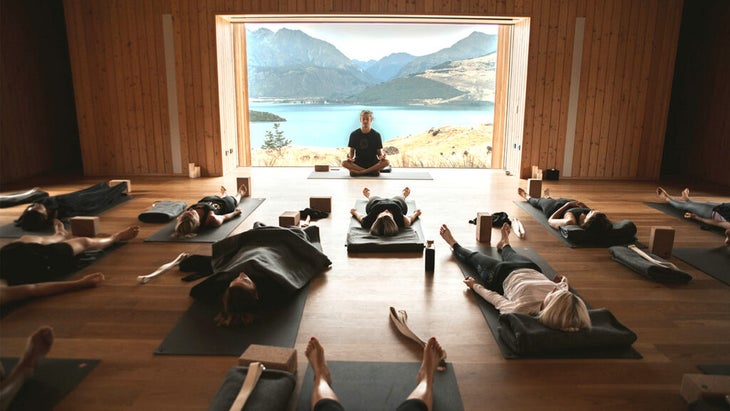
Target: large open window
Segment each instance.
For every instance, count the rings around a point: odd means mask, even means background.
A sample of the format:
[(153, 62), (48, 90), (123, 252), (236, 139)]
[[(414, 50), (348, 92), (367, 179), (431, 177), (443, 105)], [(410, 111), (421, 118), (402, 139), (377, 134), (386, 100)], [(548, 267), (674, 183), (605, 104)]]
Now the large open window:
[[(224, 142), (224, 150), (238, 149), (238, 165), (284, 165), (339, 164), (345, 156), (349, 133), (359, 126), (359, 110), (370, 109), (375, 113), (374, 128), (382, 134), (384, 147), (392, 164), (399, 167), (502, 167), (506, 127), (509, 69), (512, 59), (512, 25), (520, 19), (404, 16), (219, 16), (218, 53), (222, 116), (236, 123), (221, 129), (237, 131), (233, 141)], [(221, 36), (231, 36), (232, 40), (221, 47)], [(235, 104), (223, 102), (235, 95)]]

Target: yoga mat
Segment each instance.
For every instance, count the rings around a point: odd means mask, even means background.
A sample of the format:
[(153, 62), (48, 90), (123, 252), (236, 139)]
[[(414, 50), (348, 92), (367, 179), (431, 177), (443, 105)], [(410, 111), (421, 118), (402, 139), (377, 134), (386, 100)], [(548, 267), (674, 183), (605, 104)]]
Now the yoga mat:
[[(9, 407), (11, 411), (31, 410), (36, 411), (51, 410), (87, 376), (96, 366), (101, 361), (96, 359), (68, 359), (46, 358), (39, 362), (31, 379), (24, 384)], [(0, 358), (7, 376), (20, 359), (15, 358)]]
[(673, 256), (685, 262), (724, 283), (730, 286), (730, 247), (725, 246), (721, 246), (716, 248), (674, 248), (672, 252)]
[(163, 228), (143, 241), (148, 242), (177, 242), (200, 243), (213, 243), (225, 238), (234, 230), (266, 200), (263, 198), (258, 198), (244, 197), (237, 206), (242, 211), (241, 215), (227, 222), (223, 223), (220, 227), (204, 229), (194, 237), (189, 238), (177, 237), (172, 236), (177, 219), (174, 219)]
[(314, 171), (309, 174), (308, 179), (383, 179), (406, 180), (433, 180), (432, 176), (428, 172), (422, 171), (414, 171), (398, 169), (394, 169), (390, 172), (386, 173), (381, 172), (379, 176), (360, 176), (354, 177), (350, 176), (349, 171), (343, 168), (335, 171), (319, 172)]
[(730, 364), (705, 364), (701, 365), (698, 365), (698, 367), (702, 372), (706, 374), (721, 375), (730, 375)]
[(214, 318), (220, 311), (220, 306), (207, 304), (195, 301), (182, 316), (154, 353), (160, 355), (205, 355), (240, 356), (250, 344), (269, 345), (283, 347), (293, 347), (295, 342), (308, 292), (308, 286), (306, 286), (294, 295), (289, 303), (280, 307), (270, 309), (257, 317), (253, 324), (243, 327), (220, 327), (215, 324)]
[(553, 228), (548, 224), (548, 220), (540, 209), (534, 207), (526, 201), (512, 201), (531, 216), (557, 238), (559, 239), (568, 246), (572, 248), (607, 248), (613, 245), (627, 245), (632, 243), (635, 244), (641, 248), (647, 248), (637, 241), (626, 243), (618, 242), (614, 244), (612, 243), (601, 244), (597, 243), (576, 243), (562, 236), (560, 231)]
[[(414, 363), (361, 362), (327, 361), (333, 382), (332, 386), (341, 403), (346, 410), (394, 410), (405, 400), (415, 387), (417, 374), (421, 364)], [(434, 377), (433, 411), (453, 411), (464, 410), (459, 392), (458, 385), (452, 364), (447, 363), (447, 368), (444, 372), (436, 371)], [(313, 370), (308, 364), (297, 405), (296, 411), (309, 411), (311, 407), (311, 396), (313, 385)]]
[[(360, 222), (354, 217), (351, 217), (348, 231), (346, 244), (348, 253), (397, 252), (415, 252), (422, 253), (424, 247), (425, 239), (420, 217), (412, 224), (410, 228), (402, 228), (397, 236), (375, 236), (370, 234), (369, 230), (363, 229)], [(354, 208), (363, 215), (368, 201), (367, 200), (357, 200)], [(415, 201), (407, 200), (408, 211), (407, 214), (412, 214), (416, 209)]]
[[(54, 233), (54, 229), (52, 225), (43, 230), (37, 231), (29, 231), (25, 230), (11, 222), (11, 223), (1, 226), (0, 227), (0, 238), (18, 238), (24, 235), (51, 235)], [(87, 216), (99, 215), (109, 210), (134, 198), (135, 197), (127, 195), (119, 198), (118, 201), (99, 211), (95, 214), (87, 214)], [(67, 230), (70, 230), (68, 221), (70, 219), (62, 219)], [(19, 218), (20, 214), (16, 217)]]
[(688, 219), (684, 218), (684, 212), (673, 207), (667, 203), (645, 202), (644, 204), (650, 207), (660, 211), (666, 214), (677, 218), (683, 221), (694, 224), (698, 226), (704, 230), (713, 232), (720, 235), (724, 236), (725, 229), (721, 227), (706, 224), (702, 222), (692, 219)]
[[(604, 349), (587, 351), (555, 353), (548, 353), (540, 355), (524, 355), (513, 352), (499, 337), (499, 312), (493, 305), (474, 293), (478, 305), (505, 359), (519, 359), (536, 358), (553, 359), (608, 358), (641, 359), (641, 354), (631, 347), (618, 350), (608, 350)], [(542, 273), (551, 280), (558, 274), (547, 262), (532, 249), (519, 247), (512, 247), (519, 253), (528, 257), (542, 269)], [(473, 268), (457, 259), (455, 259), (465, 278), (469, 276), (479, 278)], [(475, 249), (487, 255), (500, 259), (496, 248), (481, 246), (479, 247), (466, 247), (473, 250)], [(583, 298), (587, 308), (591, 308), (588, 302)], [(580, 296), (572, 287), (571, 291)]]

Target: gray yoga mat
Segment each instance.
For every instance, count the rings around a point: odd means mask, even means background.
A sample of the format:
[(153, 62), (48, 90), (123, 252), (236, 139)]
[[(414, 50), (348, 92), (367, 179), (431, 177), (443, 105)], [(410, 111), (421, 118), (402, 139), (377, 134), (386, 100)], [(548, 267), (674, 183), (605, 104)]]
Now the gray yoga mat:
[(433, 180), (432, 176), (428, 172), (422, 171), (417, 171), (398, 169), (394, 169), (390, 172), (386, 173), (382, 173), (378, 176), (361, 176), (353, 177), (349, 175), (349, 171), (343, 168), (341, 169), (325, 172), (320, 172), (314, 171), (309, 174), (308, 179), (379, 179), (406, 180)]
[(220, 311), (220, 306), (207, 304), (195, 301), (182, 316), (154, 353), (160, 355), (205, 355), (240, 356), (250, 344), (269, 345), (283, 347), (293, 347), (295, 342), (308, 292), (308, 285), (294, 295), (288, 303), (282, 306), (270, 309), (256, 318), (253, 324), (243, 327), (220, 327), (215, 324), (214, 318)]
[[(405, 400), (415, 387), (416, 376), (421, 364), (417, 363), (407, 363), (328, 361), (328, 365), (333, 382), (332, 386), (345, 410), (395, 410), (401, 402)], [(433, 411), (455, 411), (464, 410), (458, 387), (458, 383), (454, 371), (453, 364), (447, 362), (447, 368), (444, 372), (436, 371), (434, 379)], [(313, 371), (308, 364), (297, 405), (296, 411), (309, 411), (311, 407), (311, 396), (313, 385)]]
[[(420, 217), (409, 227), (400, 229), (398, 235), (394, 236), (379, 236), (371, 235), (368, 229), (363, 229), (360, 223), (355, 217), (351, 217), (347, 235), (347, 239), (346, 244), (348, 253), (379, 253), (390, 252), (394, 253), (413, 252), (423, 253), (425, 238)], [(357, 200), (355, 204), (355, 209), (363, 215), (365, 212), (365, 208), (367, 204), (367, 200)], [(407, 200), (408, 214), (412, 214), (416, 210), (416, 206), (415, 202), (411, 200)]]
[[(51, 235), (54, 233), (54, 229), (52, 225), (50, 225), (44, 229), (39, 231), (29, 231), (25, 230), (19, 226), (16, 226), (14, 222), (2, 226), (0, 226), (0, 238), (18, 238), (24, 235)], [(118, 201), (99, 211), (95, 214), (86, 214), (89, 215), (99, 215), (134, 198), (134, 196), (126, 195), (119, 198)], [(67, 219), (62, 219), (67, 230), (69, 230), (70, 226)], [(17, 216), (19, 219), (20, 215)]]
[[(31, 379), (24, 384), (9, 407), (10, 411), (32, 410), (36, 411), (51, 410), (69, 393), (101, 362), (97, 359), (68, 359), (46, 358), (39, 362)], [(4, 358), (0, 359), (7, 375), (18, 362), (18, 358)]]
[[(478, 305), (497, 343), (504, 358), (509, 359), (518, 359), (541, 358), (545, 359), (602, 358), (642, 359), (641, 355), (632, 347), (615, 350), (603, 349), (596, 349), (588, 351), (578, 351), (540, 354), (541, 355), (525, 355), (514, 352), (499, 336), (500, 325), (499, 321), (500, 313), (493, 305), (474, 293)], [(527, 256), (541, 268), (543, 274), (551, 280), (558, 274), (546, 261), (533, 250), (528, 248), (513, 248), (519, 253)], [(479, 247), (466, 247), (500, 259), (496, 248), (481, 246)], [(456, 260), (465, 278), (471, 276), (477, 278), (477, 273), (468, 265)], [(591, 308), (588, 302), (583, 298), (587, 308)], [(579, 294), (571, 288), (575, 295)]]
[(674, 248), (672, 252), (673, 256), (687, 263), (727, 285), (730, 285), (730, 247), (725, 246), (721, 246), (716, 248)]
[(225, 238), (234, 230), (266, 200), (263, 198), (258, 198), (244, 197), (237, 207), (242, 211), (241, 215), (227, 222), (223, 223), (220, 227), (204, 229), (194, 237), (188, 238), (181, 238), (172, 236), (176, 222), (176, 219), (167, 224), (160, 230), (143, 241), (148, 242), (177, 242), (200, 243), (213, 243)]

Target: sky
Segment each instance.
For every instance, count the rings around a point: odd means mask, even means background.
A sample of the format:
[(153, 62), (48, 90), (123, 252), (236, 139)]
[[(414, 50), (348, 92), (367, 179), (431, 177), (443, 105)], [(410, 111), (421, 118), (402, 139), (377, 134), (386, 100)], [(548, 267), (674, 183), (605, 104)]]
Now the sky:
[(270, 24), (246, 23), (247, 29), (253, 31), (259, 28), (266, 28), (275, 32), (283, 27), (294, 30), (300, 30), (314, 38), (326, 41), (332, 44), (349, 58), (362, 61), (377, 60), (394, 53), (404, 52), (417, 56), (423, 56), (451, 46), (456, 42), (466, 37), (474, 31), (479, 31), (489, 34), (497, 34), (497, 25), (393, 23), (298, 23)]

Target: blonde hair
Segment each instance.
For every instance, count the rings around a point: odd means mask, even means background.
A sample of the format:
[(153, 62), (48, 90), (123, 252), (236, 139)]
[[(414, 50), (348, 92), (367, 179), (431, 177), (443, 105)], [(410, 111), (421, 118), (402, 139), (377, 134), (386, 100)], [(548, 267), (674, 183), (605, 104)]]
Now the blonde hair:
[(177, 220), (174, 231), (173, 236), (178, 237), (188, 238), (195, 237), (199, 228), (200, 224), (190, 217), (184, 214), (180, 216)]
[(373, 223), (370, 230), (370, 234), (377, 236), (394, 236), (398, 234), (399, 230), (398, 226), (391, 215), (384, 214), (379, 216)]
[(578, 296), (566, 289), (557, 292), (547, 305), (541, 311), (537, 316), (538, 320), (548, 327), (569, 332), (574, 332), (584, 328), (591, 328), (591, 320), (586, 305)]

